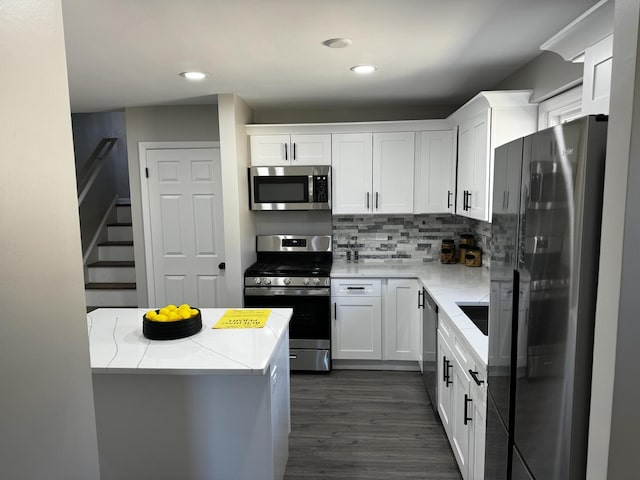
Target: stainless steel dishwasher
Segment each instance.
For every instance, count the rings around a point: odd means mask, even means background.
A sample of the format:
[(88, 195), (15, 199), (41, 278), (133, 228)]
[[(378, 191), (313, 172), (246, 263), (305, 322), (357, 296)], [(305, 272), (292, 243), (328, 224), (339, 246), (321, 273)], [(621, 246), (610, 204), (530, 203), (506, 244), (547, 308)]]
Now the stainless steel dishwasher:
[(423, 347), (422, 358), (423, 364), (422, 373), (424, 384), (434, 412), (438, 415), (437, 408), (437, 382), (436, 378), (437, 366), (437, 338), (438, 316), (438, 307), (436, 303), (424, 288), (422, 290), (424, 314), (423, 315)]

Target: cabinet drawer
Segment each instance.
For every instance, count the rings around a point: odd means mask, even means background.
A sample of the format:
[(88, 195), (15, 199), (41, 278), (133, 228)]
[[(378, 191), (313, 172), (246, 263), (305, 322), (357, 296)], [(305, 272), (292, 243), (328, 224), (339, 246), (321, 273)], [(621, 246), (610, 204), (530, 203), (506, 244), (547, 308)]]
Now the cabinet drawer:
[(377, 297), (381, 296), (381, 279), (349, 279), (345, 280), (332, 280), (331, 295), (334, 296), (366, 296)]

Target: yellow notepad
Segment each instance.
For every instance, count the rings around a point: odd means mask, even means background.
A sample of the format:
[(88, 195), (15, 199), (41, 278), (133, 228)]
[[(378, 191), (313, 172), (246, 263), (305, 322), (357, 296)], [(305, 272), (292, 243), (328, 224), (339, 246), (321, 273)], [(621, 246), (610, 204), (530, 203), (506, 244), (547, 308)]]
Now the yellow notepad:
[(263, 328), (271, 312), (271, 309), (249, 310), (231, 309), (226, 311), (224, 315), (220, 319), (212, 328), (215, 329), (233, 329), (256, 328)]

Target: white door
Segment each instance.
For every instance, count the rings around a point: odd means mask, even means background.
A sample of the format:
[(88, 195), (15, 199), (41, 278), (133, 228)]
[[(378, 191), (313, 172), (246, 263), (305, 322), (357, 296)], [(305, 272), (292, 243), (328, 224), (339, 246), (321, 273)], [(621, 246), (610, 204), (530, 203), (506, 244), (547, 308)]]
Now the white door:
[(289, 150), (290, 137), (287, 133), (283, 135), (253, 135), (250, 137), (251, 159), (251, 166), (279, 166), (290, 165), (291, 161), (291, 153)]
[(332, 359), (382, 360), (381, 327), (381, 297), (334, 297), (334, 319), (332, 331)]
[(413, 279), (389, 279), (387, 288), (386, 315), (384, 326), (384, 360), (403, 360), (414, 361), (418, 359), (417, 349), (418, 345), (419, 315), (417, 294), (418, 290), (418, 281)]
[(157, 306), (186, 303), (199, 307), (217, 307), (224, 294), (220, 265), (224, 260), (224, 242), (220, 152), (219, 148), (151, 148), (146, 150), (146, 158), (150, 235), (152, 274), (147, 276), (153, 280), (149, 283), (150, 300)]
[(291, 165), (308, 165), (312, 166), (321, 165), (331, 165), (331, 134), (309, 134), (307, 135), (291, 135), (291, 146), (292, 160)]
[(422, 214), (427, 213), (452, 213), (455, 199), (455, 166), (453, 133), (450, 129), (446, 131), (427, 131), (418, 133), (417, 138), (415, 168), (414, 201), (414, 213)]

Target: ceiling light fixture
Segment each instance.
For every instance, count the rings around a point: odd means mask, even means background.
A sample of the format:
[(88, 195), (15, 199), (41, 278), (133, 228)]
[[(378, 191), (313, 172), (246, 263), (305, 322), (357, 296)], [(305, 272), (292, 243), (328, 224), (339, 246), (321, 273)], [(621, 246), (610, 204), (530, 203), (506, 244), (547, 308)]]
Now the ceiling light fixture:
[(376, 71), (378, 67), (371, 65), (359, 65), (351, 67), (351, 70), (359, 74), (370, 74)]
[(326, 46), (330, 48), (344, 48), (349, 46), (352, 44), (352, 40), (348, 38), (344, 37), (340, 37), (336, 38), (333, 38), (326, 40), (322, 43)]
[(203, 80), (206, 76), (207, 78), (207, 74), (203, 72), (194, 71), (190, 71), (188, 72), (183, 72), (179, 74), (181, 76), (189, 80)]

